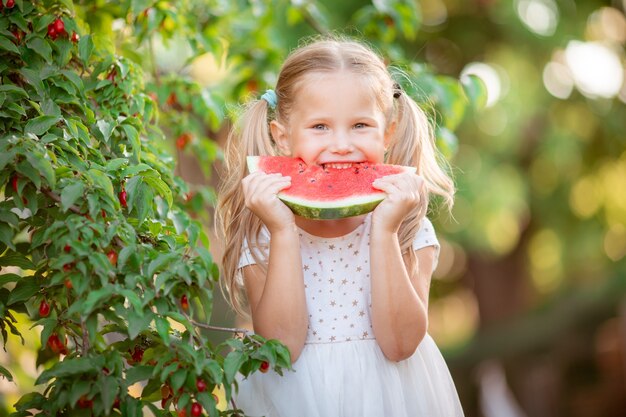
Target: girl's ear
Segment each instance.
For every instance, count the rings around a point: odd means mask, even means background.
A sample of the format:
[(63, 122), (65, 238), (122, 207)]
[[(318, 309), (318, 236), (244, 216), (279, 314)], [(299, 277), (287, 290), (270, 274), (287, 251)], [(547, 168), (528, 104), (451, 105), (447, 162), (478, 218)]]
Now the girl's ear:
[(277, 121), (273, 119), (270, 123), (270, 131), (273, 139), (276, 144), (279, 151), (281, 155), (287, 156), (291, 156), (291, 151), (287, 133), (286, 127)]

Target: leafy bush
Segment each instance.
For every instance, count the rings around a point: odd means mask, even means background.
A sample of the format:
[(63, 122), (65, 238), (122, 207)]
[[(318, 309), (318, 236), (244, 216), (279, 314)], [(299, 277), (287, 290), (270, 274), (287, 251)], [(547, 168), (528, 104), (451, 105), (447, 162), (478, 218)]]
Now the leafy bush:
[[(248, 374), (257, 370), (265, 360), (278, 370), (290, 364), (288, 351), (276, 342), (245, 336), (212, 347), (206, 332), (211, 315), (213, 287), (219, 271), (208, 250), (209, 242), (201, 224), (187, 213), (188, 186), (173, 174), (176, 162), (163, 144), (165, 137), (158, 124), (158, 102), (146, 92), (142, 68), (130, 60), (96, 46), (95, 38), (80, 21), (70, 1), (47, 4), (5, 1), (0, 17), (0, 183), (4, 186), (0, 210), (0, 329), (5, 346), (9, 332), (19, 336), (14, 313), (26, 313), (41, 330), (41, 346), (36, 363), (47, 365), (35, 383), (46, 386), (42, 393), (27, 394), (18, 402), (16, 415), (30, 415), (40, 409), (46, 415), (142, 415), (146, 406), (157, 415), (168, 415), (171, 408), (198, 415), (198, 404), (211, 416), (219, 415), (213, 391), (223, 389), (229, 402), (236, 372)], [(128, 395), (128, 388), (138, 382), (144, 386), (140, 398)], [(0, 374), (11, 380), (10, 371), (0, 366)], [(202, 101), (193, 103), (197, 112), (205, 111)], [(236, 413), (226, 410), (221, 415)]]

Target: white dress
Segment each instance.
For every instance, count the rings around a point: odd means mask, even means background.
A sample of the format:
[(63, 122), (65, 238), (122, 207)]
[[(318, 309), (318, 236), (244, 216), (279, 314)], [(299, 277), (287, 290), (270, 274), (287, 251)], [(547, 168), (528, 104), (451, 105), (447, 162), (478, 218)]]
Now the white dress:
[[(300, 239), (306, 296), (309, 315), (309, 324), (306, 342), (299, 358), (293, 365), (293, 371), (285, 371), (282, 377), (272, 371), (264, 374), (259, 372), (239, 381), (239, 391), (234, 400), (247, 416), (286, 417), (462, 417), (463, 413), (455, 387), (444, 359), (431, 337), (427, 334), (411, 357), (397, 363), (385, 358), (374, 337), (370, 317), (369, 233), (372, 215), (367, 215), (363, 223), (349, 234), (334, 238), (321, 238), (300, 230)], [(424, 219), (413, 243), (414, 249), (430, 246), (440, 247), (429, 219)], [(248, 248), (244, 245), (239, 267), (255, 263)], [(268, 239), (267, 231), (261, 238)]]

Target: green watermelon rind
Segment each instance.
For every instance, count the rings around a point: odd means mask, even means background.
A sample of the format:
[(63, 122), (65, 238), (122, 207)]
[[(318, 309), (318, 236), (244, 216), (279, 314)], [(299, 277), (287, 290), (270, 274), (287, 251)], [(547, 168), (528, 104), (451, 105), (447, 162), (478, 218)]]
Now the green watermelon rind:
[(385, 197), (384, 192), (381, 196), (380, 194), (352, 198), (343, 200), (343, 203), (337, 200), (332, 202), (327, 202), (323, 203), (299, 199), (291, 196), (285, 196), (280, 193), (276, 196), (282, 201), (296, 214), (303, 217), (313, 219), (325, 219), (329, 220), (362, 215), (372, 211)]
[[(387, 194), (381, 191), (376, 193), (348, 198), (339, 199), (329, 202), (314, 201), (288, 195), (284, 192), (277, 193), (277, 197), (282, 201), (297, 215), (311, 219), (329, 220), (357, 216), (371, 212), (384, 200)], [(258, 163), (261, 157), (257, 156), (247, 156), (247, 163), (250, 174), (259, 170)], [(417, 170), (413, 167), (401, 167), (407, 171), (414, 172)]]

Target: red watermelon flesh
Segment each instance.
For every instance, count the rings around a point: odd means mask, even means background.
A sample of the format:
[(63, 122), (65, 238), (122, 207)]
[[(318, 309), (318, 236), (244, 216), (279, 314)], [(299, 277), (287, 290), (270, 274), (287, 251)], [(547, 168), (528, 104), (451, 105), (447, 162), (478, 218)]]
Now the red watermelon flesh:
[(413, 168), (396, 165), (364, 162), (352, 164), (349, 168), (338, 168), (316, 165), (308, 165), (298, 158), (279, 156), (248, 157), (248, 167), (251, 172), (259, 170), (269, 174), (276, 173), (291, 177), (291, 186), (279, 193), (278, 197), (290, 207), (295, 213), (304, 217), (320, 219), (333, 219), (358, 215), (366, 213), (374, 209), (385, 197), (385, 193), (373, 187), (372, 183), (375, 179), (388, 175), (397, 174), (408, 170), (415, 171)]

